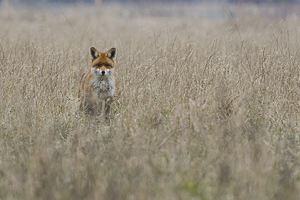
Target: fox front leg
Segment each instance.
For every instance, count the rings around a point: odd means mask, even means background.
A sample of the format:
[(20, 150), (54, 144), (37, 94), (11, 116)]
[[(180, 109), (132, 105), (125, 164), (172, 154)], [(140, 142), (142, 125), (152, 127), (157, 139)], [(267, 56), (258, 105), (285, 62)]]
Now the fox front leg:
[(109, 121), (110, 109), (111, 104), (113, 99), (112, 95), (111, 97), (108, 97), (105, 101), (105, 120), (108, 121)]

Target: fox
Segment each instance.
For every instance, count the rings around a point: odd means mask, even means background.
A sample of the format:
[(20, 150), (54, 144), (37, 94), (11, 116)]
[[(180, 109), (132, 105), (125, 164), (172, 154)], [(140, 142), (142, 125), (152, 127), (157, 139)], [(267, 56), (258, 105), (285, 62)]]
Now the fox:
[(89, 114), (93, 116), (97, 116), (101, 114), (102, 110), (103, 102), (105, 107), (105, 119), (108, 123), (110, 112), (110, 107), (113, 100), (113, 96), (115, 91), (115, 75), (114, 71), (115, 67), (114, 59), (116, 54), (116, 48), (112, 48), (106, 52), (100, 52), (94, 47), (90, 47), (91, 67), (85, 71), (81, 77), (78, 95), (79, 101), (80, 103), (79, 110)]

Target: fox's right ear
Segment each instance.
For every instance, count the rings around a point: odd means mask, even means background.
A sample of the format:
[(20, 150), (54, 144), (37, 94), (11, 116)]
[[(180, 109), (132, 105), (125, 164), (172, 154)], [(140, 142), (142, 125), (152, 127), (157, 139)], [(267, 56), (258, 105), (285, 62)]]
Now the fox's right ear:
[(107, 52), (107, 56), (111, 59), (113, 59), (115, 56), (116, 52), (116, 48), (112, 48)]
[(97, 59), (95, 58), (99, 57), (99, 54), (96, 48), (92, 47), (90, 48), (90, 52), (92, 60)]

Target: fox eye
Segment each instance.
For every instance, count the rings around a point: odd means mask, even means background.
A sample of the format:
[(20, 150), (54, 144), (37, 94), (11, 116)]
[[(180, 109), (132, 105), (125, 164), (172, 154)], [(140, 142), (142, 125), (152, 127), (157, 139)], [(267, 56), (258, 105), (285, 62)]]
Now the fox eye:
[(109, 64), (105, 64), (106, 67), (110, 67), (110, 65)]

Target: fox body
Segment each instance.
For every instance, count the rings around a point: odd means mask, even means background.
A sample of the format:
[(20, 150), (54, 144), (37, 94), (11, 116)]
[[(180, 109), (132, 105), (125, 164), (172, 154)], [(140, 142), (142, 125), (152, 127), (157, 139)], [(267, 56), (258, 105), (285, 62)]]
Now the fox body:
[(104, 101), (105, 107), (105, 119), (108, 120), (110, 111), (110, 105), (112, 101), (115, 89), (115, 81), (114, 70), (115, 66), (113, 58), (115, 57), (116, 49), (112, 47), (109, 51), (105, 52), (100, 52), (93, 47), (90, 48), (91, 58), (91, 68), (86, 71), (82, 76), (80, 82), (79, 93), (78, 97), (80, 98), (80, 110), (87, 112), (92, 115), (96, 115), (100, 114), (102, 110), (102, 105)]

